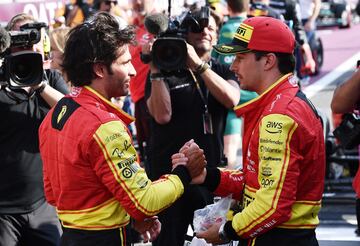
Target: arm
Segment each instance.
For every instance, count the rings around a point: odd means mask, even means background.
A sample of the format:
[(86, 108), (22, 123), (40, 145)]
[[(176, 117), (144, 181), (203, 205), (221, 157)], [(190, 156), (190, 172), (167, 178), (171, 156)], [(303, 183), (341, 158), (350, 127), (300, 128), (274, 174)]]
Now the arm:
[[(232, 108), (237, 105), (240, 99), (240, 92), (239, 85), (233, 80), (226, 80), (221, 77), (209, 68), (200, 74), (211, 94), (221, 103), (228, 108)], [(196, 52), (193, 46), (189, 44), (187, 44), (188, 57), (187, 62), (188, 68), (195, 72), (197, 69), (203, 62)]]
[(304, 26), (305, 31), (309, 31), (315, 29), (315, 22), (319, 14), (321, 6), (321, 0), (313, 0), (314, 6), (312, 14), (307, 21)]
[(68, 93), (68, 88), (66, 83), (64, 79), (61, 74), (57, 71), (52, 69), (45, 69), (44, 74), (45, 78), (48, 83), (44, 82), (41, 83), (35, 87), (35, 91), (36, 89), (40, 95), (50, 107), (53, 107), (64, 95)]
[[(165, 175), (153, 182), (148, 178), (145, 172), (138, 163), (137, 153), (127, 132), (127, 127), (120, 121), (112, 121), (103, 124), (97, 129), (86, 151), (95, 171), (97, 176), (119, 202), (124, 209), (135, 219), (141, 221), (157, 214), (168, 207), (180, 197), (190, 182), (192, 176), (197, 175), (205, 166), (207, 162), (203, 162), (200, 167), (180, 165), (173, 170), (171, 174)], [(114, 139), (109, 141), (108, 136), (118, 136)]]
[(302, 24), (301, 20), (300, 7), (299, 3), (295, 1), (288, 1), (285, 3), (289, 4), (289, 9), (291, 6), (291, 9), (287, 15), (288, 15), (292, 16), (290, 17), (293, 21), (293, 26), (295, 33), (296, 40), (298, 41), (304, 54), (305, 65), (304, 68), (309, 71), (314, 72), (315, 70), (316, 64), (313, 58), (310, 46), (306, 37), (306, 35), (304, 27)]
[(46, 84), (42, 91), (41, 89), (39, 92), (39, 93), (41, 96), (47, 103), (50, 107), (52, 107), (65, 95), (63, 94), (52, 87), (50, 85)]
[(213, 71), (211, 69), (207, 69), (206, 71), (201, 74), (201, 76), (205, 82), (206, 85), (212, 95), (227, 108), (231, 109), (232, 108), (237, 105), (240, 99), (240, 89), (238, 83), (233, 80), (225, 80)]
[(301, 21), (300, 5), (299, 4), (296, 0), (285, 0), (286, 7), (286, 11), (284, 16), (287, 21), (292, 21), (293, 23), (293, 28), (295, 36), (296, 41), (302, 46), (303, 44), (308, 42), (304, 28)]
[[(149, 80), (148, 78), (147, 83), (151, 83), (151, 91), (150, 95), (147, 100), (147, 104), (149, 111), (150, 115), (154, 118), (156, 122), (160, 124), (164, 124), (168, 123), (171, 119), (172, 115), (171, 101), (169, 89), (165, 80), (163, 79), (155, 79)], [(152, 65), (151, 66), (150, 74), (154, 74), (159, 73), (159, 70)]]
[(360, 69), (358, 69), (349, 79), (335, 89), (331, 103), (331, 108), (334, 113), (344, 113), (349, 112), (355, 109), (357, 103), (359, 102), (360, 98)]
[[(171, 101), (169, 89), (165, 80), (163, 79), (149, 79), (149, 75), (146, 82), (147, 89), (150, 88), (150, 97), (149, 95), (146, 102), (150, 114), (158, 124), (164, 124), (168, 123), (171, 119), (172, 115)], [(142, 54), (150, 54), (151, 49), (153, 41), (154, 40), (150, 40), (150, 41), (142, 46)], [(160, 70), (150, 61), (150, 77), (153, 74), (159, 74)]]

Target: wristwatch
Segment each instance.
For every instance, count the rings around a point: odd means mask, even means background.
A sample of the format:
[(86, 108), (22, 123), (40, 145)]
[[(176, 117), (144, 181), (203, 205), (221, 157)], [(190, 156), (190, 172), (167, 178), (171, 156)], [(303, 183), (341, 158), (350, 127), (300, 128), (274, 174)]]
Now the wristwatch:
[(228, 238), (226, 233), (224, 229), (225, 223), (221, 225), (219, 229), (218, 235), (221, 240), (225, 243), (231, 242), (230, 241), (230, 239)]
[(162, 73), (151, 73), (150, 76), (150, 80), (151, 82), (155, 80), (160, 81), (158, 80), (162, 81), (166, 78), (165, 77)]
[(42, 81), (40, 86), (36, 89), (36, 92), (40, 94), (44, 91), (45, 88), (48, 84), (48, 82), (44, 80), (45, 81)]

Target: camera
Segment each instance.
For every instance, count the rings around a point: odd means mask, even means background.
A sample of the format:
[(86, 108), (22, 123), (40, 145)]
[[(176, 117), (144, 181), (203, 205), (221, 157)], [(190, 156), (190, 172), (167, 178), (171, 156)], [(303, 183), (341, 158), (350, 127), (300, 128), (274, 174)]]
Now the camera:
[(172, 18), (168, 18), (164, 16), (148, 16), (145, 20), (145, 26), (149, 32), (156, 35), (157, 37), (152, 47), (151, 55), (151, 59), (155, 66), (159, 68), (162, 73), (169, 73), (186, 68), (187, 52), (186, 41), (186, 37), (189, 32), (199, 33), (203, 31), (204, 28), (208, 26), (210, 13), (210, 9), (208, 6), (204, 6), (198, 11), (193, 12), (191, 11), (187, 11), (176, 17)]
[(345, 113), (342, 121), (338, 127), (333, 131), (334, 135), (339, 141), (342, 146), (346, 149), (352, 149), (359, 145), (360, 143), (360, 120), (359, 116), (354, 113), (347, 113), (346, 115)]
[[(0, 84), (6, 83), (12, 87), (21, 87), (32, 86), (40, 83), (43, 79), (43, 62), (42, 55), (36, 52), (25, 50), (27, 48), (31, 48), (35, 44), (39, 42), (41, 38), (41, 28), (48, 26), (43, 22), (37, 23), (28, 23), (20, 27), (20, 31), (10, 31), (6, 34), (10, 36), (10, 45), (0, 55), (1, 64), (0, 69)], [(24, 48), (24, 50), (12, 53), (11, 49), (17, 47)]]

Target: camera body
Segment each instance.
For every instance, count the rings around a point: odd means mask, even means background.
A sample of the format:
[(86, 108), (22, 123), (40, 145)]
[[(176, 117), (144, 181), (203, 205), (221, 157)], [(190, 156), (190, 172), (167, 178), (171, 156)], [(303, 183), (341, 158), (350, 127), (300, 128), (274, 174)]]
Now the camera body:
[(342, 121), (338, 127), (333, 132), (335, 137), (339, 140), (341, 145), (346, 149), (352, 149), (359, 145), (360, 143), (360, 117), (358, 116), (354, 113), (347, 113), (346, 115), (345, 113)]
[(208, 26), (210, 14), (210, 10), (208, 6), (204, 6), (197, 12), (193, 13), (189, 11), (183, 13), (179, 16), (169, 21), (168, 27), (166, 31), (159, 34), (152, 47), (151, 58), (155, 66), (159, 68), (162, 73), (171, 73), (186, 68), (187, 53), (186, 40), (188, 32), (201, 33), (204, 28)]
[[(9, 31), (8, 33), (10, 37), (10, 46), (0, 56), (1, 63), (0, 70), (0, 84), (6, 83), (12, 87), (21, 87), (32, 86), (40, 83), (43, 79), (43, 59), (41, 54), (33, 51), (26, 50), (26, 48), (30, 48), (41, 40), (41, 28), (48, 26), (42, 22), (40, 23), (28, 23), (20, 27), (20, 31)], [(24, 48), (24, 50), (12, 53), (11, 49), (17, 47)]]

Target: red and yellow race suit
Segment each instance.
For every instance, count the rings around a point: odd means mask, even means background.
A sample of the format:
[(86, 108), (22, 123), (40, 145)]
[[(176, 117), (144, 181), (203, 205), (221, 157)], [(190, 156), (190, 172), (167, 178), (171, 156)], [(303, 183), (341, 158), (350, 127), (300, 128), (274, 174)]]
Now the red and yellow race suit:
[(324, 185), (325, 161), (324, 139), (321, 120), (313, 106), (299, 89), (294, 78), (290, 73), (281, 78), (257, 98), (235, 108), (236, 115), (244, 117), (243, 158), (243, 172), (237, 171), (220, 171), (220, 182), (215, 191), (219, 195), (235, 194), (235, 198), (243, 200), (243, 210), (235, 215), (232, 221), (232, 227), (238, 236), (242, 238), (254, 238), (274, 228), (303, 229), (313, 229), (319, 224), (318, 213), (320, 209)]
[(40, 142), (40, 149), (43, 162), (44, 183), (46, 198), (50, 204), (56, 207), (58, 215), (64, 227), (88, 230), (99, 230), (122, 227), (129, 223), (130, 216), (139, 220), (155, 215), (172, 204), (184, 192), (184, 186), (179, 176), (174, 174), (166, 175), (154, 182), (148, 179), (144, 170), (139, 166), (137, 153), (133, 145), (127, 126), (134, 119), (89, 87), (73, 88), (71, 94), (65, 97), (48, 113), (39, 130)]

